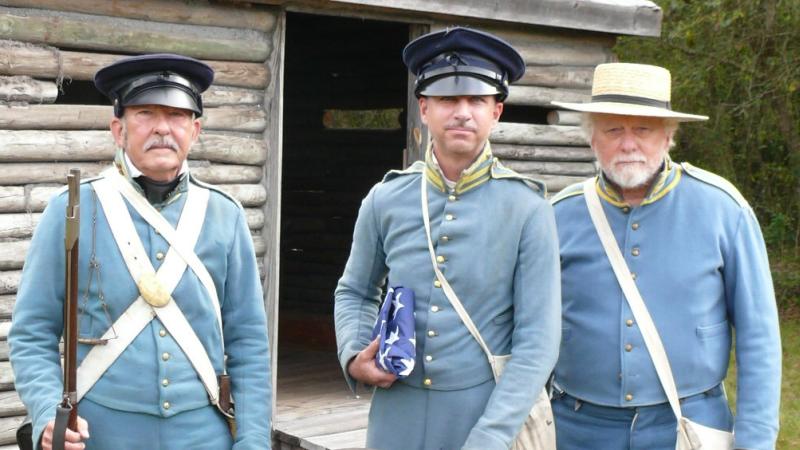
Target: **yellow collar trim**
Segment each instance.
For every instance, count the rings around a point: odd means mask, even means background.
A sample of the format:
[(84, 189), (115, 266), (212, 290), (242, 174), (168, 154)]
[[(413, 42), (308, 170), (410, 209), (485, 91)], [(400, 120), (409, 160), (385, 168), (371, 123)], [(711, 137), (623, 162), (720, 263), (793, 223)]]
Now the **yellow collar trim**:
[[(474, 188), (491, 179), (491, 170), (493, 159), (490, 143), (487, 141), (481, 153), (471, 165), (463, 171), (453, 190), (457, 194), (461, 194)], [(442, 192), (448, 191), (445, 178), (440, 168), (433, 158), (432, 147), (432, 143), (429, 143), (426, 153), (426, 165), (425, 174), (429, 181), (438, 189)]]
[[(640, 205), (641, 206), (649, 204), (658, 201), (675, 188), (680, 180), (682, 172), (679, 165), (674, 164), (668, 156), (665, 159), (664, 167), (647, 195)], [(601, 173), (596, 184), (598, 195), (609, 203), (620, 208), (631, 206), (622, 197), (611, 185), (605, 177), (605, 175)]]

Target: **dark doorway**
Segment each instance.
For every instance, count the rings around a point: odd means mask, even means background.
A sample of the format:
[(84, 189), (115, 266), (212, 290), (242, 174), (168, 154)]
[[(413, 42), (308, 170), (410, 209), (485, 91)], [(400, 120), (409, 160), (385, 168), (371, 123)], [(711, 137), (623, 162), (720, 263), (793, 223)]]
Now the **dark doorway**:
[(375, 183), (390, 169), (402, 168), (405, 143), (405, 116), (407, 73), (401, 59), (401, 52), (408, 39), (408, 24), (290, 13), (287, 16), (284, 71), (284, 91), (280, 293), (279, 298), (279, 354), (295, 350), (323, 350), (336, 356), (333, 326), (333, 293), (349, 253), (355, 220), (361, 200)]

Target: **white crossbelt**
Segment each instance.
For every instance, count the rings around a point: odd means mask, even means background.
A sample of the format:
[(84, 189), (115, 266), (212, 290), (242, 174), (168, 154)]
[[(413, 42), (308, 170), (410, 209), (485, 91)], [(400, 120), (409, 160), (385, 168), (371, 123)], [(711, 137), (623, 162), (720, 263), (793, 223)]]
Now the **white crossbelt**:
[[(134, 281), (140, 280), (143, 275), (154, 276), (165, 290), (171, 294), (189, 265), (199, 278), (211, 297), (222, 339), (221, 314), (217, 293), (210, 275), (193, 250), (202, 228), (209, 196), (209, 190), (189, 184), (189, 192), (176, 230), (132, 187), (128, 181), (113, 168), (103, 172), (103, 178), (92, 183), (124, 260)], [(207, 392), (212, 404), (217, 405), (219, 390), (216, 373), (205, 349), (173, 298), (164, 307), (152, 307), (140, 295), (104, 335), (108, 344), (93, 347), (78, 367), (77, 388), (79, 401), (147, 325), (157, 316), (184, 352), (197, 373)], [(136, 231), (123, 197), (128, 200), (135, 210), (169, 242), (170, 247), (159, 270), (155, 271)]]

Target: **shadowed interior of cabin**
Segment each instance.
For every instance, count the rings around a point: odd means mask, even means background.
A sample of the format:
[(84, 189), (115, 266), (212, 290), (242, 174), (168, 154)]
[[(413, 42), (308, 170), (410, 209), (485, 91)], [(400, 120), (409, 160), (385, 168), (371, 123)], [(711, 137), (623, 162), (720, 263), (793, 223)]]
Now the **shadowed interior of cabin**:
[(408, 25), (394, 23), (289, 13), (287, 18), (285, 50), (281, 230), (278, 368), (276, 431), (283, 442), (305, 448), (363, 446), (368, 402), (366, 398), (355, 398), (347, 387), (337, 362), (333, 319), (334, 291), (349, 254), (354, 226), (361, 200), (388, 170), (402, 168), (405, 143), (406, 70), (401, 59), (401, 52), (408, 40)]

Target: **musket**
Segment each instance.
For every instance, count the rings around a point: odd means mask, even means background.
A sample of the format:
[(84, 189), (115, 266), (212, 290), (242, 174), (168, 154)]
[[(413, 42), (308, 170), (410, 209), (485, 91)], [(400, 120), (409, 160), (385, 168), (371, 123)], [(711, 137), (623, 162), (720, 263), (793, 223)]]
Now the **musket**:
[(77, 351), (78, 327), (77, 323), (78, 297), (78, 269), (80, 218), (80, 169), (71, 169), (67, 177), (68, 193), (68, 202), (66, 211), (65, 244), (66, 265), (65, 272), (65, 296), (63, 312), (64, 318), (64, 325), (63, 336), (64, 342), (63, 389), (62, 400), (57, 409), (56, 421), (53, 433), (53, 449), (63, 449), (65, 427), (77, 432), (77, 390), (76, 386), (77, 368)]

